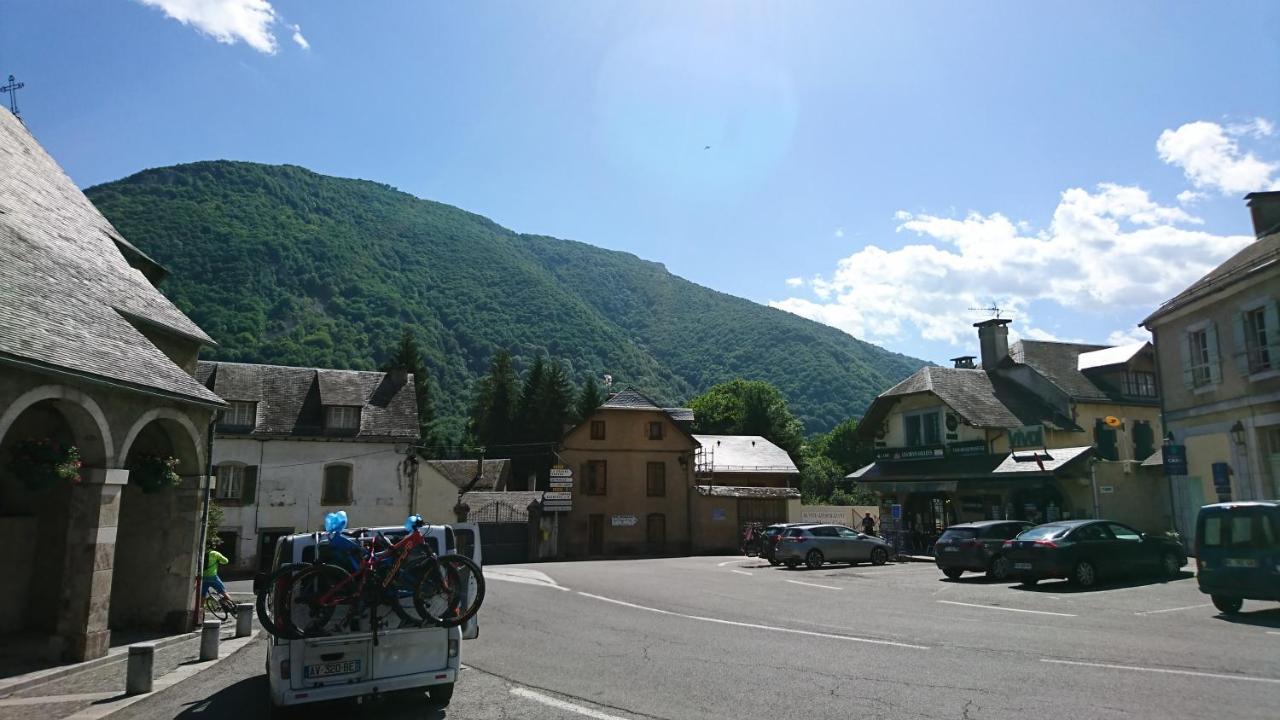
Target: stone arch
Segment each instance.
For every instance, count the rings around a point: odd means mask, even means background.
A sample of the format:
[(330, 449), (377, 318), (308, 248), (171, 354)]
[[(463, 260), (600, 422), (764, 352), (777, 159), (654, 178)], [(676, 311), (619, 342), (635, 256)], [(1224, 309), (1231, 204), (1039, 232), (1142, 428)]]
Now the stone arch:
[(36, 387), (16, 398), (0, 416), (0, 442), (4, 439), (13, 425), (22, 414), (32, 406), (43, 401), (51, 401), (71, 426), (76, 438), (84, 467), (113, 468), (117, 456), (113, 452), (112, 436), (109, 423), (99, 404), (89, 395), (70, 386), (51, 384)]
[(206, 467), (205, 463), (203, 437), (192, 420), (185, 414), (175, 409), (162, 407), (149, 409), (137, 419), (127, 432), (116, 456), (121, 463), (125, 463), (140, 433), (151, 423), (159, 420), (161, 427), (165, 430), (174, 449), (179, 452), (180, 464), (178, 470), (181, 475), (202, 475)]

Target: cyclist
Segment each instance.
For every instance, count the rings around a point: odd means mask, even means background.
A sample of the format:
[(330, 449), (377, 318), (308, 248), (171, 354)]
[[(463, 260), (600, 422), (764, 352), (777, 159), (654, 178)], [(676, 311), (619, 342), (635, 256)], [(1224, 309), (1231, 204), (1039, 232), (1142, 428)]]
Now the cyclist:
[(202, 581), (202, 596), (208, 596), (210, 588), (215, 588), (222, 594), (226, 595), (226, 587), (218, 574), (219, 566), (229, 563), (229, 559), (215, 549), (209, 549), (207, 556)]

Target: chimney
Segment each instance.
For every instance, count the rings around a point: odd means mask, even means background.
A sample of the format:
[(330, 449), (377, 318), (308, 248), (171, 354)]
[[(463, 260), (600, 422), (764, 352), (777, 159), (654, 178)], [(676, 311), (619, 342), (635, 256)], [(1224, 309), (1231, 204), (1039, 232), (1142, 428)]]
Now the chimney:
[(1250, 209), (1256, 237), (1260, 239), (1268, 235), (1280, 232), (1280, 191), (1252, 192), (1245, 196)]
[(951, 359), (956, 369), (975, 369), (975, 356), (960, 356)]
[(982, 368), (987, 371), (994, 369), (1009, 355), (1007, 332), (1007, 326), (1012, 320), (996, 318), (973, 324), (978, 330), (980, 346)]

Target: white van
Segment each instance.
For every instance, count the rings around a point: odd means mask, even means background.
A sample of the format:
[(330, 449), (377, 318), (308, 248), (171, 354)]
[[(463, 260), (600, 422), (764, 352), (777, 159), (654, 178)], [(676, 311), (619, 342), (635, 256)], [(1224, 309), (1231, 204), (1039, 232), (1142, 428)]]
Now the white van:
[[(432, 702), (446, 706), (452, 697), (460, 663), (460, 640), (478, 637), (478, 615), (459, 628), (413, 627), (379, 630), (376, 645), (370, 632), (356, 632), (310, 639), (292, 640), (270, 637), (266, 661), (272, 715), (282, 715), (294, 706), (323, 701), (370, 696), (401, 691), (425, 692)], [(439, 554), (460, 553), (481, 564), (482, 560), (478, 527), (473, 524), (429, 525), (421, 528), (431, 548)], [(322, 533), (288, 535), (277, 540), (271, 571), (287, 563), (314, 561), (317, 545), (327, 537)], [(393, 543), (407, 533), (405, 527), (381, 527), (359, 530), (356, 538), (371, 538), (376, 531)], [(268, 572), (255, 578), (255, 592), (266, 579)]]

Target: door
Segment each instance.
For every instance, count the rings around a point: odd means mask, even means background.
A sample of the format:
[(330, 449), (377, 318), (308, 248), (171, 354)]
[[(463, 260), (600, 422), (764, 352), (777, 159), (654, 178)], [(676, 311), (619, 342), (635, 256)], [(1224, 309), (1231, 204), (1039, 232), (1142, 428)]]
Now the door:
[[(480, 526), (474, 523), (461, 523), (453, 526), (452, 530), (457, 552), (468, 557), (483, 568), (484, 560), (482, 549), (483, 538), (480, 530)], [(474, 639), (478, 637), (478, 622), (479, 612), (461, 626), (463, 639)], [(477, 580), (468, 575), (464, 580), (468, 589), (468, 600), (478, 589)]]
[(259, 531), (259, 536), (257, 554), (257, 562), (258, 572), (266, 573), (270, 572), (276, 545), (280, 537), (293, 534), (293, 528), (283, 529), (263, 529)]
[(604, 519), (604, 514), (593, 514), (589, 516), (588, 541), (588, 547), (587, 551), (589, 555), (603, 555), (603, 549)]
[(1117, 523), (1109, 523), (1108, 527), (1114, 537), (1115, 556), (1118, 561), (1120, 573), (1136, 573), (1148, 571), (1157, 566), (1159, 559), (1156, 555), (1157, 547), (1156, 543), (1144, 543), (1139, 532), (1127, 526)]
[(810, 533), (813, 538), (814, 545), (820, 551), (827, 562), (841, 562), (846, 560), (843, 542), (834, 526), (818, 526), (810, 529)]
[(1092, 564), (1097, 575), (1114, 574), (1122, 565), (1122, 560), (1115, 554), (1120, 551), (1114, 547), (1116, 541), (1104, 524), (1098, 523), (1082, 526), (1073, 533), (1072, 538), (1075, 542), (1073, 561), (1086, 560)]
[(655, 554), (664, 554), (666, 549), (665, 515), (660, 513), (652, 513), (647, 516), (646, 523), (646, 538), (650, 553)]
[(842, 557), (852, 563), (870, 560), (870, 551), (872, 544), (868, 541), (860, 540), (858, 532), (846, 527), (836, 527), (839, 538), (839, 542), (842, 547)]

